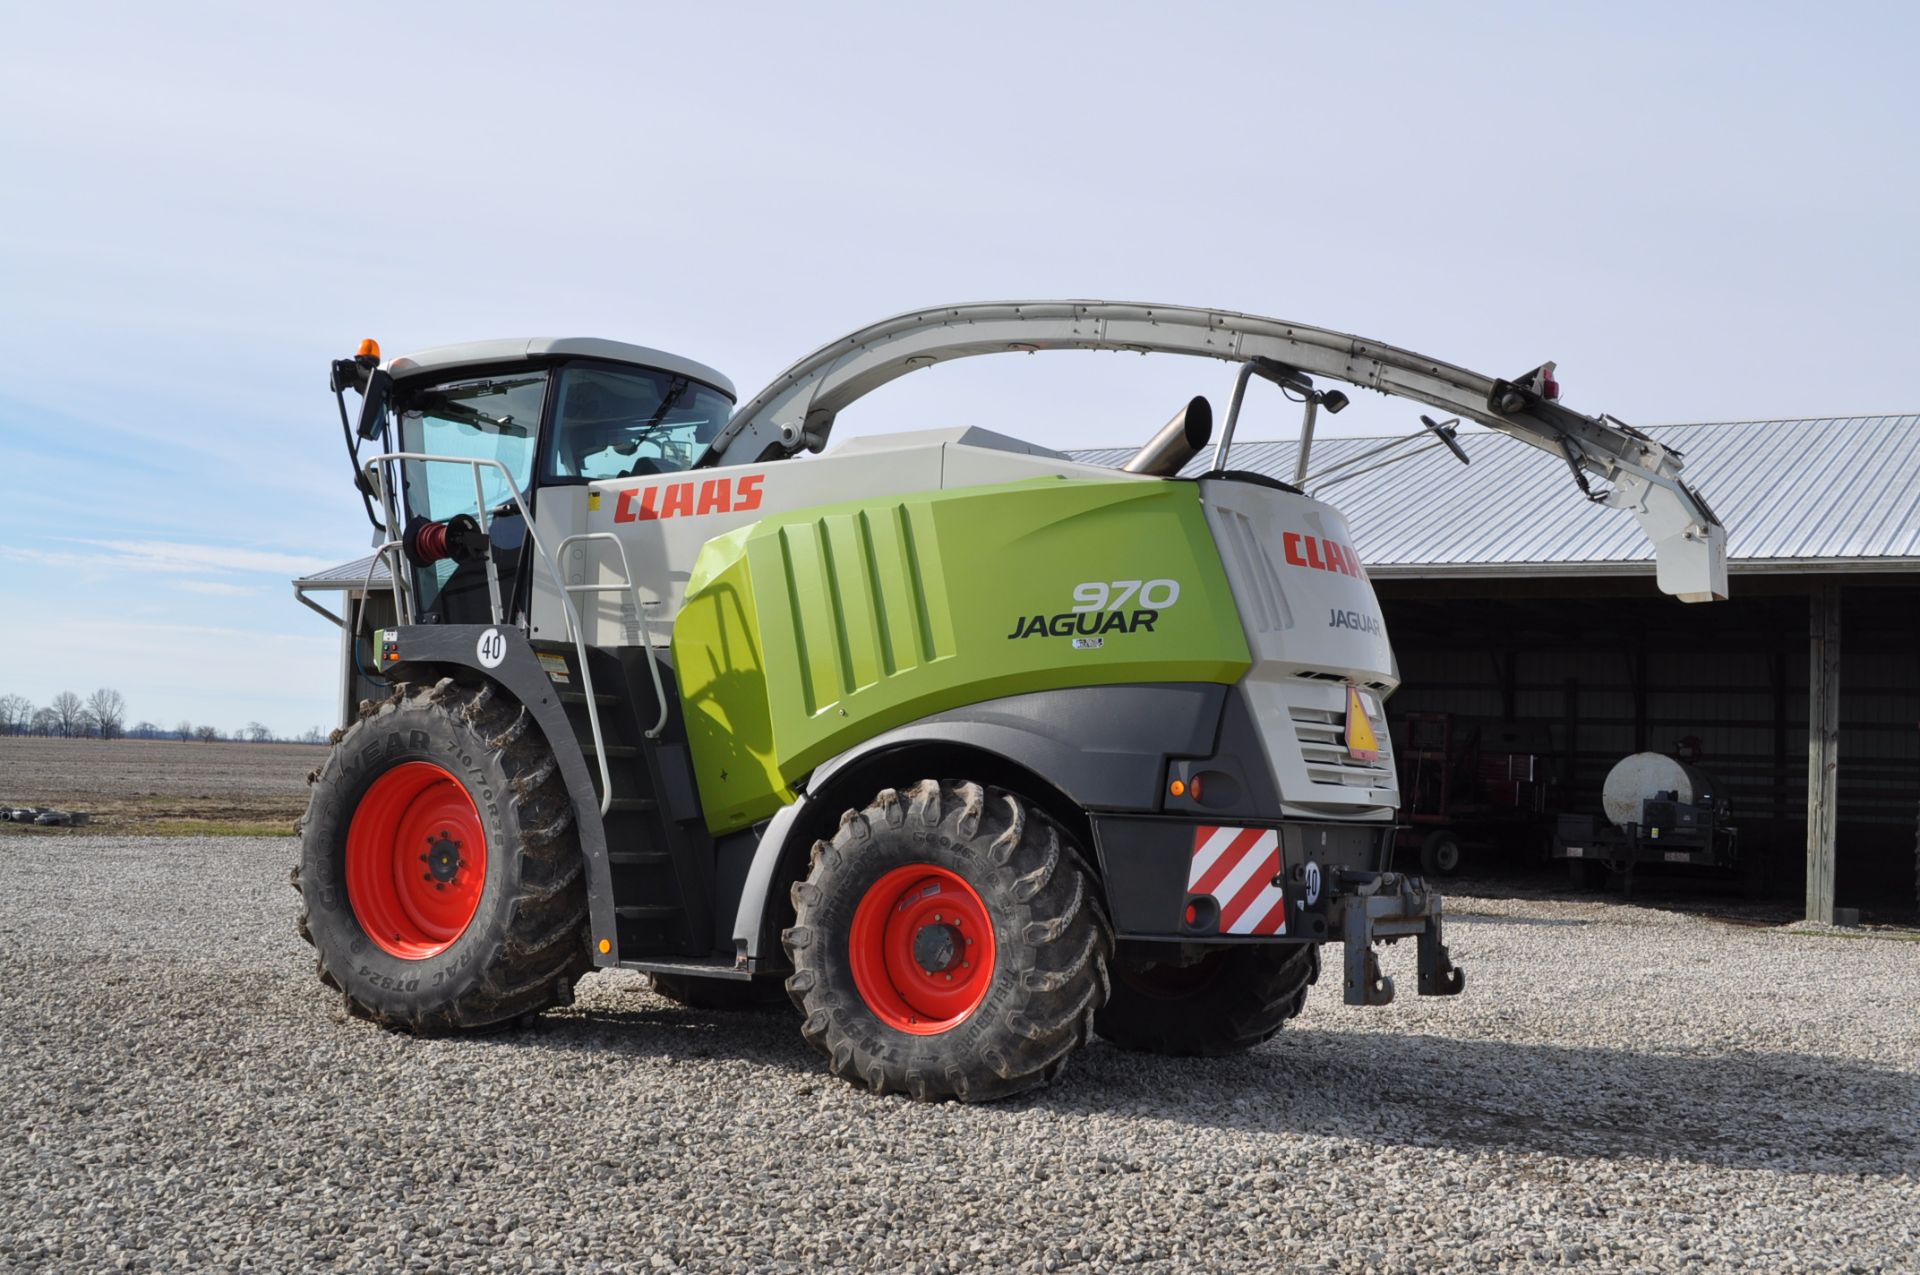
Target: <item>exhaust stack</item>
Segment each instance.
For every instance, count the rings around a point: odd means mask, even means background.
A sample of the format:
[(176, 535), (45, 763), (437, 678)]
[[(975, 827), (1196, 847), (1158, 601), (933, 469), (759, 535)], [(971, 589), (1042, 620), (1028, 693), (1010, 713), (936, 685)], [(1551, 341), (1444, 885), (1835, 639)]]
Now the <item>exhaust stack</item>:
[(1203, 396), (1196, 396), (1159, 431), (1145, 446), (1121, 467), (1126, 472), (1170, 478), (1176, 476), (1185, 464), (1203, 448), (1211, 438), (1213, 422), (1210, 402)]

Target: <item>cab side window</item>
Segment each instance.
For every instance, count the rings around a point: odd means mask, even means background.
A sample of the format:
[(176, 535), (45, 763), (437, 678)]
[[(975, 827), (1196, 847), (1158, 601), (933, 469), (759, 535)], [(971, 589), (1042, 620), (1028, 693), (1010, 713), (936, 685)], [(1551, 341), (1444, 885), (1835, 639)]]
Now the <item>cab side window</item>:
[(634, 477), (685, 470), (727, 421), (733, 405), (721, 392), (681, 375), (642, 369), (616, 369), (593, 366), (570, 366), (559, 372), (546, 478), (561, 482)]

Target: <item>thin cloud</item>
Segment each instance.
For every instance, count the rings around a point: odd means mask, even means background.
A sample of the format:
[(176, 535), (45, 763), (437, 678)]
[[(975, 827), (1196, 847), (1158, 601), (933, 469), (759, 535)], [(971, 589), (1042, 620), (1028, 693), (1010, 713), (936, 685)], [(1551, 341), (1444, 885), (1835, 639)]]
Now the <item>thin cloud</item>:
[(228, 546), (175, 542), (103, 540), (71, 540), (66, 543), (90, 546), (92, 551), (53, 550), (0, 545), (0, 557), (66, 569), (111, 569), (200, 575), (243, 573), (285, 577), (304, 574), (326, 564), (315, 557)]
[(140, 566), (152, 569), (171, 571), (257, 572), (283, 575), (307, 572), (325, 564), (309, 556), (219, 545), (170, 542), (104, 540), (82, 540), (77, 542), (96, 546)]
[(251, 596), (257, 594), (258, 590), (248, 587), (224, 582), (201, 580), (184, 580), (172, 582), (174, 588), (195, 593), (219, 596)]

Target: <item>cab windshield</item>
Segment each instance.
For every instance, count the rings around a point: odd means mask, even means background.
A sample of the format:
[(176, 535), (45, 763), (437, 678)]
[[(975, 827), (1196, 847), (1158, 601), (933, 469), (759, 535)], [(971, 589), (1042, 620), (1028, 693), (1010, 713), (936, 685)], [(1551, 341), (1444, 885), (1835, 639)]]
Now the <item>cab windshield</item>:
[(653, 370), (571, 365), (557, 374), (553, 422), (543, 470), (544, 481), (567, 483), (675, 472), (688, 468), (728, 420), (734, 404), (720, 391), (682, 375)]
[[(547, 372), (540, 371), (502, 376), (464, 379), (408, 394), (400, 401), (398, 417), (402, 450), (500, 462), (479, 467), (480, 493), (487, 509), (498, 507), (527, 486), (547, 388)], [(405, 479), (410, 513), (429, 520), (442, 520), (460, 512), (475, 513), (475, 472), (470, 466), (407, 461)]]

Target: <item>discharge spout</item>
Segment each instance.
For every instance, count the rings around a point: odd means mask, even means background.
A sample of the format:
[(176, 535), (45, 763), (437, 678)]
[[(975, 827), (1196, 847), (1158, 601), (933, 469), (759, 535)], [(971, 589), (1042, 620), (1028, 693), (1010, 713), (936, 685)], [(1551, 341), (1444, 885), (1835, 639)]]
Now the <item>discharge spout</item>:
[(1213, 419), (1209, 401), (1203, 396), (1196, 396), (1137, 453), (1121, 467), (1126, 472), (1172, 478), (1208, 443), (1212, 433)]

